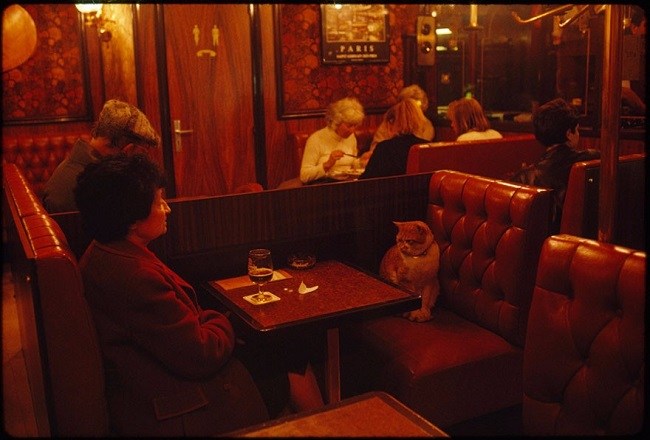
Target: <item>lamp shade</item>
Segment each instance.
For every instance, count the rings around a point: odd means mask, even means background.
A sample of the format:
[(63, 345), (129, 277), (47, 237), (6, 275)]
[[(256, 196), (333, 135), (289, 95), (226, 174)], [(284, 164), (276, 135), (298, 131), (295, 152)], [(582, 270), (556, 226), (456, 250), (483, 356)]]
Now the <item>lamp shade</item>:
[(19, 5), (15, 4), (9, 6), (3, 11), (2, 24), (2, 68), (3, 72), (13, 69), (28, 60), (35, 50), (37, 42), (37, 33), (34, 21), (28, 12)]
[(103, 5), (100, 3), (98, 4), (93, 3), (89, 4), (77, 4), (75, 5), (78, 11), (82, 13), (97, 13), (101, 11)]

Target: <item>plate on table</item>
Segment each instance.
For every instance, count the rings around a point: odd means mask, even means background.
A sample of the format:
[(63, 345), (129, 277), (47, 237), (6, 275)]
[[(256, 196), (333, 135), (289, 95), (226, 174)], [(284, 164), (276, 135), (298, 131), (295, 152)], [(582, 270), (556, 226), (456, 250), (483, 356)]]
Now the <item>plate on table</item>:
[(366, 169), (357, 168), (355, 169), (351, 169), (347, 171), (347, 174), (351, 177), (359, 177), (365, 170)]
[(357, 178), (366, 170), (362, 169), (350, 169), (348, 170), (339, 170), (328, 173), (328, 177), (337, 180), (347, 180)]

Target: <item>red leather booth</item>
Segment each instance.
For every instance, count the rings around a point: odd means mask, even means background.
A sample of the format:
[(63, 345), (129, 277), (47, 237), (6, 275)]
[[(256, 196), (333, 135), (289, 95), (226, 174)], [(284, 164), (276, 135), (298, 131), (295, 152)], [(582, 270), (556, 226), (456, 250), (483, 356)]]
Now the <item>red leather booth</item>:
[(3, 137), (3, 163), (15, 163), (19, 170), (31, 187), (37, 197), (41, 198), (45, 183), (49, 180), (54, 170), (67, 156), (78, 138), (89, 140), (91, 136), (87, 133), (73, 134), (49, 136), (25, 137)]
[(440, 265), (439, 276), (441, 293), (430, 322), (415, 323), (401, 317), (388, 317), (365, 322), (346, 331), (341, 340), (349, 360), (347, 371), (343, 371), (342, 378), (353, 391), (376, 389), (388, 392), (438, 426), (444, 429), (461, 422), (521, 404), (523, 352), (528, 313), (534, 285), (537, 262), (543, 241), (547, 237), (550, 200), (550, 191), (452, 171), (443, 170), (433, 173), (430, 183), (427, 219), (440, 249)]
[(532, 436), (626, 436), (639, 434), (647, 421), (644, 410), (645, 356), (645, 309), (646, 297), (645, 274), (646, 260), (645, 253), (614, 245), (568, 235), (557, 235), (547, 239), (541, 253), (529, 319), (524, 355), (524, 383), (523, 422), (524, 434)]

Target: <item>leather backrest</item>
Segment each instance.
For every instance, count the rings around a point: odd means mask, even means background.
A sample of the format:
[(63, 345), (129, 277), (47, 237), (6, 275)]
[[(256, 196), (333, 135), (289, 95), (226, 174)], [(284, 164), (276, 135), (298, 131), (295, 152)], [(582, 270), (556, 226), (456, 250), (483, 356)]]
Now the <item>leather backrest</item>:
[(459, 171), (482, 176), (501, 179), (507, 178), (508, 174), (519, 170), (523, 163), (536, 163), (544, 152), (544, 148), (535, 138), (533, 134), (526, 133), (506, 136), (500, 139), (469, 141), (447, 141), (413, 145), (409, 151), (406, 172), (410, 174), (446, 169)]
[(639, 433), (644, 423), (644, 389), (645, 367), (644, 343), (645, 327), (645, 253), (610, 244), (568, 235), (557, 235), (547, 239), (541, 253), (533, 299), (531, 307), (524, 356), (524, 378), (523, 425), (525, 434), (537, 436), (582, 435), (626, 435)]
[(537, 262), (543, 241), (548, 235), (550, 204), (550, 191), (545, 189), (522, 186), (483, 177), (447, 170), (433, 172), (430, 183), (427, 219), (440, 249), (440, 263), (439, 278), (441, 289), (439, 303), (444, 307), (471, 321), (497, 333), (512, 344), (522, 347), (524, 342), (528, 311), (534, 285)]
[(44, 210), (14, 164), (4, 164), (5, 202), (11, 213), (13, 232), (9, 235), (13, 241), (11, 259), (21, 331), (22, 344), (39, 433), (43, 436), (106, 436), (108, 432), (108, 420), (105, 397), (103, 364), (94, 322), (84, 296), (82, 279), (76, 260), (59, 226)]
[(61, 135), (25, 137), (3, 137), (3, 163), (15, 163), (38, 198), (41, 197), (45, 185), (55, 169), (67, 156), (78, 138), (90, 140), (90, 135), (86, 133), (75, 134), (76, 133)]
[[(615, 211), (617, 214), (612, 242), (628, 247), (645, 251), (645, 154), (619, 155), (617, 172), (616, 205)], [(598, 239), (598, 226), (600, 171), (601, 159), (574, 163), (571, 169), (562, 214), (560, 233), (594, 239)]]

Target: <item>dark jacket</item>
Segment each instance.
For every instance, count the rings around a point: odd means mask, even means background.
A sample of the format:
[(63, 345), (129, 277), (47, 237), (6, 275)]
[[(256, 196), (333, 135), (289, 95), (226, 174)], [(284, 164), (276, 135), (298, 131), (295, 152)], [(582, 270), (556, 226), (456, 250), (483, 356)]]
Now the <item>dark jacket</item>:
[(105, 366), (106, 390), (111, 428), (115, 435), (126, 436), (207, 436), (243, 427), (254, 421), (261, 422), (267, 418), (267, 413), (254, 414), (250, 407), (265, 408), (258, 394), (251, 394), (246, 386), (252, 383), (246, 370), (233, 371), (231, 356), (235, 343), (234, 331), (227, 317), (215, 310), (204, 310), (199, 306), (194, 289), (147, 249), (124, 240), (108, 245), (92, 242), (80, 261), (85, 293), (97, 330)]
[(551, 215), (550, 233), (555, 234), (559, 233), (563, 205), (565, 197), (571, 168), (573, 164), (577, 162), (591, 160), (600, 158), (600, 151), (591, 149), (578, 150), (565, 143), (549, 146), (537, 163), (524, 167), (515, 173), (510, 179), (511, 181), (528, 185), (553, 189), (553, 203)]
[(415, 144), (427, 143), (430, 142), (410, 134), (400, 135), (378, 143), (366, 166), (364, 173), (359, 177), (360, 179), (398, 175), (405, 174), (408, 154), (411, 146)]

